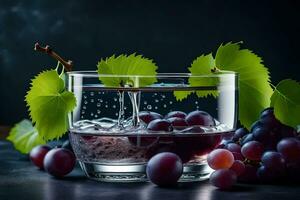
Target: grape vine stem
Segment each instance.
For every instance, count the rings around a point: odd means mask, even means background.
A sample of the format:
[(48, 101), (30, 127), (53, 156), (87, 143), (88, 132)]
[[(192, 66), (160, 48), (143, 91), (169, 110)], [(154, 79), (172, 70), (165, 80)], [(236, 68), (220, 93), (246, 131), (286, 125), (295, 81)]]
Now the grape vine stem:
[(66, 71), (72, 71), (73, 63), (71, 60), (66, 61), (54, 51), (51, 49), (49, 45), (47, 45), (44, 47), (40, 46), (39, 43), (35, 43), (34, 50), (37, 51), (43, 52), (47, 54), (53, 58), (58, 61), (64, 66)]

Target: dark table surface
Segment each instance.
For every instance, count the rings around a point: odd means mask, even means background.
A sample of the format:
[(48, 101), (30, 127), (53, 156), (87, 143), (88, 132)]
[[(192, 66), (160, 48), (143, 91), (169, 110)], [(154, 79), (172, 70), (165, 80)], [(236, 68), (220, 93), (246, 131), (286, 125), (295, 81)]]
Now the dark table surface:
[(14, 150), (11, 144), (0, 139), (0, 200), (24, 200), (28, 199), (33, 200), (56, 200), (65, 199), (69, 200), (76, 199), (90, 199), (105, 200), (122, 199), (131, 200), (135, 199), (148, 200), (154, 200), (158, 199), (169, 200), (183, 199), (188, 200), (190, 199), (195, 200), (244, 200), (249, 199), (253, 200), (260, 199), (264, 200), (268, 199), (277, 200), (281, 200), (285, 199), (296, 200), (300, 200), (300, 191), (299, 185), (281, 186), (259, 185), (238, 185), (231, 191), (221, 191), (210, 185), (208, 181), (190, 184), (181, 184), (175, 188), (160, 188), (150, 183), (102, 183), (86, 179), (80, 169), (76, 168), (73, 172), (63, 179), (56, 179), (37, 169), (30, 163), (27, 156), (21, 154)]

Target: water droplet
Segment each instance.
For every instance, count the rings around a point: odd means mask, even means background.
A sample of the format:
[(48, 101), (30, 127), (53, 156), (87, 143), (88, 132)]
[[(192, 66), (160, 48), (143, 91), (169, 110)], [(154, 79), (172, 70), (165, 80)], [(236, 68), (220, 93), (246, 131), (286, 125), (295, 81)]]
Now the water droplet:
[(158, 108), (156, 105), (155, 107), (156, 111)]
[(165, 108), (168, 106), (165, 104), (162, 106)]
[(94, 113), (90, 113), (90, 116), (94, 116)]
[(85, 116), (81, 116), (81, 119), (85, 118), (83, 117)]
[(108, 108), (108, 105), (105, 105), (105, 108)]
[(165, 95), (161, 95), (162, 99), (163, 98), (167, 97)]
[(118, 113), (115, 113), (115, 116), (118, 116)]
[(94, 96), (94, 92), (90, 92), (90, 96)]
[(158, 95), (156, 94), (158, 93), (154, 93), (154, 96)]
[(125, 105), (124, 110), (127, 110), (127, 107)]
[(85, 99), (88, 97), (85, 95), (82, 97)]
[(83, 109), (81, 113), (84, 114), (85, 114), (85, 111)]
[(85, 110), (86, 108), (86, 106), (83, 106), (82, 109)]
[(152, 109), (152, 106), (151, 105), (147, 105), (147, 109), (150, 110)]
[(156, 104), (158, 102), (160, 101), (157, 99), (155, 99)]
[(100, 114), (102, 112), (99, 110), (97, 110), (97, 114)]
[(199, 106), (196, 106), (197, 111), (199, 108)]
[(94, 101), (94, 99), (90, 99), (90, 102), (93, 103)]
[(99, 96), (101, 93), (102, 92), (98, 92)]
[(147, 101), (144, 101), (144, 105), (147, 105)]
[(84, 104), (88, 104), (88, 103), (85, 99)]
[(99, 100), (102, 104), (103, 100), (102, 99)]
[(116, 105), (111, 106), (114, 108), (116, 108)]
[(169, 104), (173, 104), (172, 100), (171, 102), (170, 100)]
[(101, 105), (101, 103), (97, 103), (97, 105), (95, 106), (100, 107)]
[(98, 115), (97, 114), (93, 117), (98, 118)]
[(195, 101), (195, 104), (198, 104), (198, 101)]
[(114, 98), (114, 101), (117, 101), (117, 98)]

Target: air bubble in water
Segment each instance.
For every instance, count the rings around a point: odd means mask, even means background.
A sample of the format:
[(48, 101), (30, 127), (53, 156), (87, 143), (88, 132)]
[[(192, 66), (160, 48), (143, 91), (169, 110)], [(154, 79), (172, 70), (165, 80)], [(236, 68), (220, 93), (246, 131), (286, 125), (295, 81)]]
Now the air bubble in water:
[(97, 105), (95, 106), (100, 107), (101, 105), (101, 103), (97, 103)]
[(97, 114), (93, 117), (98, 118), (98, 115)]
[(158, 108), (156, 105), (155, 107), (156, 111)]
[(199, 106), (196, 106), (197, 111), (199, 108)]
[(85, 95), (82, 97), (85, 99), (88, 97)]
[(114, 108), (116, 108), (116, 105), (111, 106)]
[(161, 95), (162, 99), (163, 98), (167, 97), (165, 95)]
[(99, 100), (102, 104), (103, 100), (102, 99)]
[(198, 101), (195, 101), (195, 104), (198, 104)]
[(117, 101), (117, 98), (114, 98), (114, 101)]
[(86, 106), (83, 106), (82, 109), (85, 110), (86, 108)]
[(94, 92), (90, 92), (90, 96), (94, 96)]
[(147, 109), (150, 110), (152, 109), (152, 106), (151, 105), (147, 105)]
[(144, 101), (144, 105), (147, 105), (147, 101)]
[(162, 106), (165, 108), (168, 106), (165, 104)]
[(94, 116), (94, 113), (90, 113), (90, 116)]
[(93, 103), (94, 101), (94, 99), (90, 99), (90, 102)]
[(105, 108), (108, 108), (108, 105), (105, 105)]
[(115, 116), (118, 116), (118, 113), (115, 113)]
[(84, 104), (88, 104), (88, 103), (85, 99)]
[(172, 100), (171, 102), (170, 100), (169, 104), (173, 104)]
[(82, 110), (81, 114), (85, 114), (85, 112), (86, 111)]
[(124, 110), (127, 110), (127, 107), (125, 105)]
[(99, 110), (97, 110), (97, 114), (100, 114), (102, 112)]
[(155, 99), (155, 102), (158, 103), (160, 101), (157, 99)]

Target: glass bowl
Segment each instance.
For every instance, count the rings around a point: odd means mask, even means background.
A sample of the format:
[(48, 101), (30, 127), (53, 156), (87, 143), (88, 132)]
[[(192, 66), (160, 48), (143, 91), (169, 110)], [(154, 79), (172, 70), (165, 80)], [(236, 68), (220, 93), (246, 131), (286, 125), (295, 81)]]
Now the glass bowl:
[[(67, 73), (68, 90), (75, 94), (77, 101), (77, 105), (73, 112), (69, 114), (69, 133), (70, 141), (80, 165), (87, 177), (96, 180), (114, 182), (132, 182), (147, 181), (146, 169), (147, 161), (156, 154), (163, 152), (172, 152), (177, 154), (184, 164), (183, 174), (179, 181), (189, 182), (194, 181), (199, 181), (207, 179), (212, 171), (208, 166), (206, 160), (207, 154), (220, 144), (221, 140), (231, 136), (236, 126), (238, 102), (238, 77), (236, 73), (224, 71), (213, 75), (193, 75), (185, 73), (161, 73), (154, 76), (98, 75), (96, 71), (76, 71)], [(157, 125), (157, 121), (167, 121), (167, 125)], [(164, 118), (167, 120), (160, 120), (150, 121), (159, 118)]]

